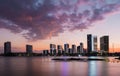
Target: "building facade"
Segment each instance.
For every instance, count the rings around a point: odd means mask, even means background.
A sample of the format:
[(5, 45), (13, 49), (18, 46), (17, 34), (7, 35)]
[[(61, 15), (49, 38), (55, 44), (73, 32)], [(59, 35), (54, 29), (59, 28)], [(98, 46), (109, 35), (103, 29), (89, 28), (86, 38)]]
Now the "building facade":
[(109, 52), (109, 36), (104, 36), (100, 38), (100, 50), (103, 51)]
[(83, 43), (80, 43), (80, 53), (84, 53), (84, 48)]
[(62, 54), (62, 50), (63, 51), (62, 45), (57, 45), (58, 54)]
[(87, 49), (88, 53), (92, 52), (92, 36), (93, 35), (89, 34), (87, 36)]
[(7, 41), (9, 42), (5, 42), (4, 45), (4, 54), (8, 54), (11, 53), (11, 42)]
[(98, 45), (97, 40), (97, 36), (93, 36), (93, 46), (92, 51), (98, 52), (97, 51), (98, 49), (97, 46), (98, 48), (97, 43)]
[(71, 48), (68, 49), (68, 54), (73, 54), (73, 49)]
[(54, 44), (50, 44), (50, 53), (51, 55), (55, 55), (56, 53), (56, 45)]
[(64, 49), (65, 53), (68, 53), (69, 49), (69, 44), (64, 44)]
[(92, 36), (92, 34), (88, 34), (87, 37), (87, 47), (88, 53), (93, 52), (97, 52), (98, 48), (97, 50), (97, 36)]
[(43, 55), (48, 55), (49, 53), (49, 51), (47, 50), (43, 50)]
[(77, 53), (80, 54), (80, 46), (77, 46)]
[(33, 53), (33, 49), (32, 45), (26, 45), (26, 53), (30, 54)]
[(77, 53), (76, 45), (74, 44), (73, 43), (72, 48), (73, 53)]

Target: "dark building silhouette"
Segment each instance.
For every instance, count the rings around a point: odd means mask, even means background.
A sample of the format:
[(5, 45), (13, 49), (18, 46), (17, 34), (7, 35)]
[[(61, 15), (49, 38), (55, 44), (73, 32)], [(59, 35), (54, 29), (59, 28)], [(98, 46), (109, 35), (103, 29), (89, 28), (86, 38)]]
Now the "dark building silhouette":
[(5, 42), (4, 45), (4, 54), (8, 54), (11, 53), (11, 42), (7, 41), (9, 42)]
[(92, 34), (88, 34), (87, 37), (87, 47), (88, 53), (93, 52), (97, 52), (97, 36), (92, 36)]
[(65, 43), (67, 44), (64, 44), (64, 49), (65, 53), (68, 53), (69, 49), (69, 44)]
[(109, 36), (104, 36), (100, 38), (100, 49), (101, 51), (105, 51), (109, 52)]
[(80, 54), (80, 46), (77, 46), (77, 53)]
[(50, 53), (51, 55), (55, 55), (56, 53), (56, 45), (54, 44), (50, 44)]
[(72, 46), (72, 49), (73, 53), (77, 53), (76, 46), (74, 43)]
[(73, 49), (71, 48), (68, 49), (68, 54), (73, 54)]
[(84, 53), (84, 48), (83, 43), (80, 43), (80, 52), (83, 53)]
[(88, 34), (87, 37), (87, 49), (88, 53), (92, 52), (92, 34)]
[(49, 53), (49, 51), (47, 50), (43, 50), (43, 55), (46, 55), (46, 57)]
[(29, 54), (33, 53), (33, 49), (32, 45), (26, 45), (26, 53), (30, 53)]
[(61, 45), (57, 45), (58, 54), (62, 54), (63, 49)]
[(97, 36), (93, 36), (93, 46), (92, 51), (93, 51), (97, 52), (98, 48), (97, 50)]

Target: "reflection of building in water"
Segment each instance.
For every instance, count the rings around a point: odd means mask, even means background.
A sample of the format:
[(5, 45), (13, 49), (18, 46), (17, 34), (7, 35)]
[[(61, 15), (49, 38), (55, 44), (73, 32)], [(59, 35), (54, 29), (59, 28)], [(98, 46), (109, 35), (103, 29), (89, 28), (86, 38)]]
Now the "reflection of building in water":
[(62, 75), (60, 76), (69, 76), (69, 71), (68, 73), (69, 67), (68, 63), (64, 62), (63, 62), (61, 66), (62, 66), (61, 71), (62, 71)]
[[(88, 76), (109, 76), (108, 73), (109, 69), (108, 71), (108, 62), (102, 61), (89, 61), (88, 64)], [(112, 74), (111, 76), (113, 76)]]
[[(99, 71), (100, 69), (99, 74), (100, 72), (99, 76), (116, 76), (114, 75), (108, 75), (108, 70), (109, 72), (108, 68), (108, 64), (109, 66), (108, 62), (101, 62), (101, 65), (99, 65)], [(112, 72), (111, 71), (111, 73), (112, 73)]]
[(97, 68), (98, 70), (96, 63), (96, 61), (92, 61), (88, 62), (88, 76), (97, 76)]

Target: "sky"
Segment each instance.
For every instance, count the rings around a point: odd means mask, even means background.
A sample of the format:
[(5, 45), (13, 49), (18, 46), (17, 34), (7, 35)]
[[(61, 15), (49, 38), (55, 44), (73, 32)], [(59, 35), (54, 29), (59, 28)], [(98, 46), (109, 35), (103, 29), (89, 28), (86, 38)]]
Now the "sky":
[(114, 52), (116, 52), (120, 51), (120, 37), (119, 33), (120, 23), (120, 0), (0, 0), (0, 49), (2, 53), (3, 51), (3, 46), (4, 42), (9, 41), (13, 42), (12, 43), (12, 50), (15, 51), (20, 51), (25, 52), (25, 44), (29, 44), (33, 45), (33, 48), (35, 52), (37, 52), (45, 49), (49, 49), (49, 44), (52, 43), (58, 45), (58, 44), (62, 45), (66, 43), (69, 43), (70, 45), (74, 44), (79, 45), (81, 41), (82, 42), (84, 43), (84, 47), (86, 48), (87, 42), (87, 34), (90, 34), (97, 35), (98, 39), (98, 50), (99, 48), (99, 39), (101, 36), (108, 35), (110, 36), (110, 51), (113, 52), (113, 44), (114, 46)]

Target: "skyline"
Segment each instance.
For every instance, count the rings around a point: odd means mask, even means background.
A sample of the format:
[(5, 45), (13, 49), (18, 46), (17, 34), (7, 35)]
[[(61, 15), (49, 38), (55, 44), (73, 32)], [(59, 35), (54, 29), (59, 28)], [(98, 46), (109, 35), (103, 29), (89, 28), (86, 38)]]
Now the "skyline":
[[(90, 53), (91, 52), (96, 52), (94, 51), (99, 52), (106, 51), (110, 53), (111, 53), (109, 49), (109, 36), (107, 35), (105, 35), (99, 38), (100, 44), (100, 48), (98, 48), (98, 42), (97, 44), (98, 40), (97, 36), (91, 34), (87, 34), (87, 48), (84, 47), (84, 43), (80, 42), (79, 45), (73, 44), (70, 46), (69, 43), (62, 44), (62, 45), (51, 43), (49, 45), (49, 49), (45, 49), (41, 51), (48, 50), (50, 53), (53, 49), (53, 51), (56, 50), (54, 51), (59, 52), (59, 50), (65, 51), (67, 53), (69, 49), (72, 49), (73, 53), (76, 52), (78, 53), (78, 50), (81, 50), (81, 52), (86, 52)], [(11, 47), (11, 41), (7, 41), (5, 42), (4, 43), (4, 53), (9, 52), (10, 50), (10, 52), (14, 52), (16, 51), (11, 51), (11, 49), (12, 45)], [(34, 53), (36, 51), (34, 50), (33, 49), (33, 45), (27, 44), (26, 43), (26, 48), (27, 52), (28, 52), (32, 53), (32, 49)]]
[[(50, 43), (59, 44), (61, 45), (65, 43), (69, 43), (70, 45), (74, 44), (79, 45), (80, 41), (84, 43), (84, 47), (86, 48), (87, 43), (86, 39), (86, 35), (92, 33), (90, 34), (96, 35), (99, 37), (98, 38), (104, 35), (109, 35), (110, 37), (110, 47), (112, 53), (113, 46), (112, 48), (113, 44), (116, 52), (118, 47), (120, 53), (120, 37), (119, 33), (120, 23), (119, 18), (120, 20), (120, 1), (118, 0), (113, 0), (115, 1), (109, 0), (96, 0), (95, 2), (91, 0), (80, 0), (75, 0), (74, 2), (71, 0), (61, 0), (61, 4), (58, 4), (60, 0), (56, 0), (56, 2), (52, 4), (49, 4), (54, 0), (25, 0), (27, 1), (21, 0), (21, 2), (14, 0), (11, 1), (7, 0), (1, 0), (0, 3), (0, 11), (2, 11), (0, 14), (0, 41), (0, 48), (3, 48), (3, 43), (6, 41), (10, 41), (12, 42), (13, 50), (24, 51), (25, 49), (25, 44), (30, 44), (34, 46), (34, 50), (38, 51), (40, 50), (49, 49), (49, 45)], [(76, 15), (78, 13), (81, 13), (82, 18), (81, 18)], [(78, 22), (82, 22), (80, 21), (83, 20), (85, 24)], [(67, 21), (63, 18), (67, 17), (68, 21)], [(71, 10), (72, 12), (68, 14), (69, 10)], [(75, 22), (73, 21), (77, 19), (77, 24)], [(66, 1), (70, 2), (70, 4), (67, 4)], [(45, 3), (41, 3), (42, 1), (46, 1)], [(77, 13), (74, 11), (76, 8)], [(75, 7), (73, 8), (69, 7), (71, 6)], [(44, 23), (40, 22), (44, 20)], [(77, 1), (80, 3), (78, 4), (77, 5)], [(39, 2), (41, 6), (40, 8), (39, 4)], [(88, 3), (93, 3), (91, 5)], [(6, 12), (6, 9), (10, 9), (8, 10)], [(86, 19), (86, 18), (88, 19), (84, 21), (84, 19)], [(38, 4), (39, 5), (34, 5), (34, 4)], [(99, 40), (98, 39), (98, 44), (99, 44)], [(103, 3), (100, 1), (104, 1)], [(86, 7), (90, 6), (90, 8)], [(59, 6), (59, 10), (57, 9)], [(64, 22), (64, 26), (62, 25)], [(82, 26), (77, 25), (79, 24)], [(96, 1), (97, 4), (95, 4)], [(63, 7), (66, 6), (66, 8)], [(28, 5), (29, 7), (26, 6)], [(80, 8), (82, 9), (77, 9)], [(67, 14), (64, 13), (66, 12)], [(98, 46), (99, 49), (99, 45)]]
[[(93, 36), (92, 34), (87, 34), (87, 48), (88, 49), (84, 48), (84, 43), (80, 42), (80, 43), (77, 47), (76, 44), (72, 44), (71, 48), (69, 45), (69, 43), (62, 44), (65, 46), (63, 48), (62, 45), (57, 44), (59, 45), (53, 44), (49, 44), (49, 49), (46, 50), (47, 49), (42, 50), (43, 51), (45, 52), (45, 50), (48, 52), (50, 52), (51, 55), (55, 53), (61, 54), (62, 51), (62, 55), (64, 53), (74, 54), (72, 53), (88, 53), (92, 52), (90, 53), (95, 52), (99, 52), (97, 53), (104, 52), (108, 52), (109, 54), (109, 36), (104, 36), (100, 37), (100, 51), (97, 47), (98, 43), (97, 45), (97, 36)], [(11, 43), (10, 41), (6, 41), (5, 43), (4, 41), (4, 54), (6, 55), (12, 53), (14, 52), (10, 50), (12, 49), (11, 46), (12, 48)], [(34, 53), (33, 46), (33, 45), (26, 44), (26, 53), (30, 54)]]

